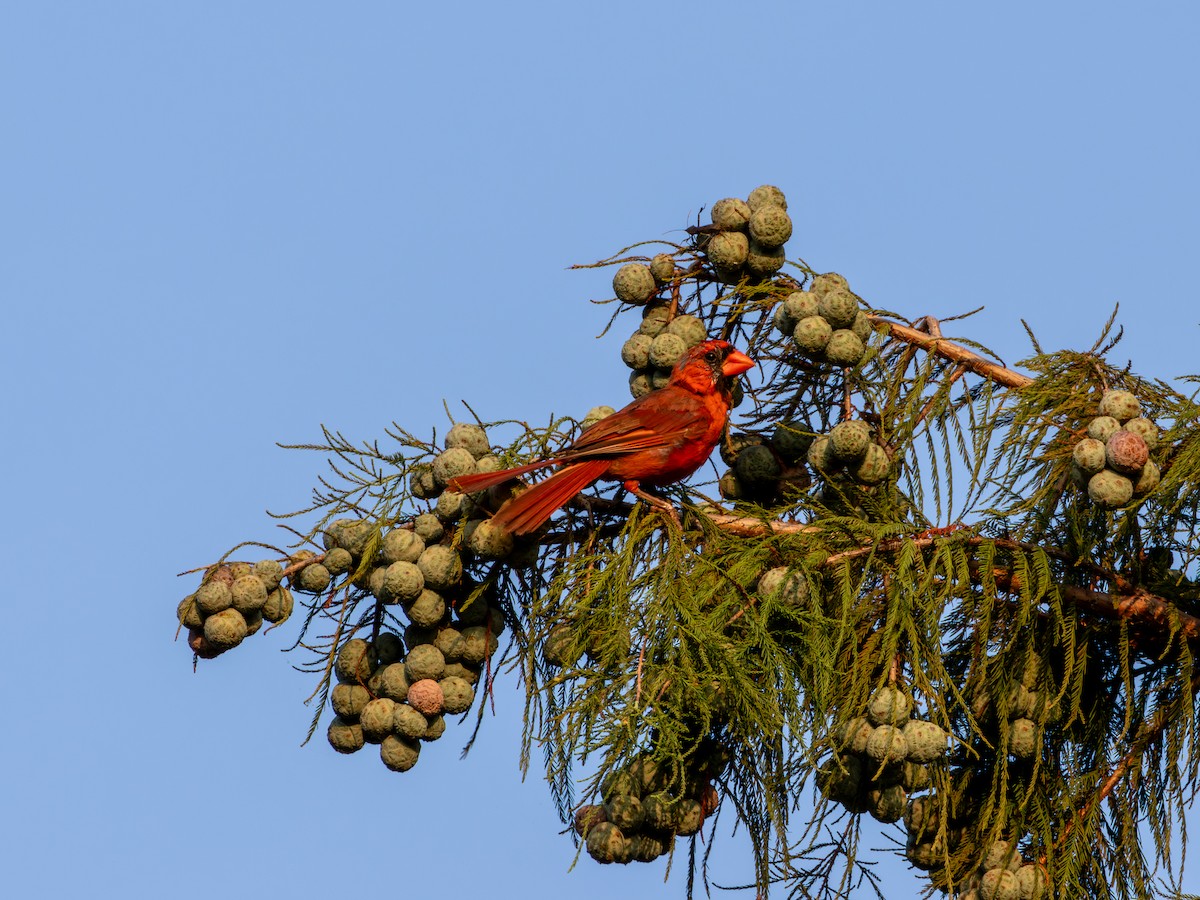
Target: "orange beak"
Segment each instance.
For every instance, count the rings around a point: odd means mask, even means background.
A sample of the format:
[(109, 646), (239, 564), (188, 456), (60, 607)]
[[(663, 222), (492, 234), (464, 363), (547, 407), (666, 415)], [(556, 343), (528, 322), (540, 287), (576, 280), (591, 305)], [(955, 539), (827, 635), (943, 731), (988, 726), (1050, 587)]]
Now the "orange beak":
[(722, 374), (728, 377), (732, 377), (742, 373), (748, 370), (756, 365), (752, 359), (738, 350), (733, 349), (726, 358), (722, 367)]

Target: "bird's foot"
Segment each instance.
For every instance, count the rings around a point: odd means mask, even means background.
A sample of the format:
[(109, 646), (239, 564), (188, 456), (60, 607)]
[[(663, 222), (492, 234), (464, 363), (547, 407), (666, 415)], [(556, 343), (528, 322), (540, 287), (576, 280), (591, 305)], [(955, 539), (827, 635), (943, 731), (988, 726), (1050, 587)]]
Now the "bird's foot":
[(641, 489), (639, 483), (635, 481), (628, 481), (623, 484), (625, 489), (643, 501), (666, 517), (682, 531), (682, 524), (677, 511), (673, 504), (663, 498), (646, 492)]

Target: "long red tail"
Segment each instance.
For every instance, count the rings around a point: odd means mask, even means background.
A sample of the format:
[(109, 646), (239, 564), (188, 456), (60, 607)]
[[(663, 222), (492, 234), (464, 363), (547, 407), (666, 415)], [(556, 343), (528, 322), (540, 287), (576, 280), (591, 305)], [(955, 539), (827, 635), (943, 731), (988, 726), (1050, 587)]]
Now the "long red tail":
[(533, 471), (553, 465), (557, 462), (552, 460), (549, 461), (539, 461), (521, 466), (492, 472), (466, 475), (450, 479), (447, 484), (448, 489), (462, 493), (475, 493), (506, 482)]
[(611, 461), (606, 459), (592, 459), (566, 465), (549, 477), (531, 487), (505, 503), (491, 520), (516, 536), (528, 534), (538, 529), (555, 512), (581, 491), (604, 475)]

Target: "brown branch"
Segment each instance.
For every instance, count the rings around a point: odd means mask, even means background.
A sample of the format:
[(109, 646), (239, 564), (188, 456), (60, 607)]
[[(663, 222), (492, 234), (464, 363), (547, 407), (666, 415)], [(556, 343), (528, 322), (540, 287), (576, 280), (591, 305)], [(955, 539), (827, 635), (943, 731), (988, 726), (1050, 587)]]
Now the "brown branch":
[(295, 560), (283, 570), (280, 576), (281, 582), (307, 567), (314, 564), (323, 563), (326, 553), (322, 553)]
[(1130, 747), (1110, 773), (1094, 796), (1079, 809), (1072, 821), (1068, 823), (1056, 844), (1059, 849), (1063, 847), (1074, 826), (1083, 820), (1095, 806), (1111, 795), (1119, 783), (1140, 760), (1151, 744), (1163, 730), (1181, 712), (1178, 708), (1186, 698), (1190, 702), (1200, 688), (1200, 670), (1191, 677), (1189, 695), (1179, 697), (1176, 703), (1157, 709), (1150, 721), (1143, 724)]
[(933, 337), (915, 328), (888, 320), (876, 315), (868, 315), (872, 325), (882, 325), (889, 329), (890, 336), (957, 363), (981, 376), (1011, 388), (1022, 389), (1033, 383), (1032, 378), (987, 360), (963, 346), (941, 338)]
[(1184, 638), (1190, 642), (1200, 638), (1200, 618), (1180, 611), (1168, 601), (1141, 588), (1136, 589), (1132, 595), (1113, 595), (1067, 585), (1063, 590), (1065, 596), (1075, 604), (1104, 615), (1152, 625), (1165, 630), (1176, 624)]
[(668, 322), (674, 319), (677, 315), (681, 300), (680, 282), (677, 280), (673, 280), (670, 284), (670, 291), (671, 297), (668, 309)]
[[(1145, 753), (1152, 741), (1181, 712), (1177, 708), (1184, 700), (1182, 696), (1177, 703), (1170, 706), (1157, 709), (1150, 722), (1143, 725), (1130, 748), (1105, 781), (1093, 802), (1098, 803), (1110, 794), (1124, 775), (1132, 766), (1135, 760)], [(1188, 700), (1192, 698), (1200, 688), (1200, 670), (1190, 678)]]
[[(1192, 642), (1200, 638), (1200, 618), (1183, 612), (1167, 600), (1140, 588), (1134, 588), (1131, 594), (1114, 594), (1068, 585), (1061, 588), (1064, 597), (1076, 606), (1108, 619), (1121, 619), (1153, 627), (1159, 630), (1169, 632), (1175, 625), (1185, 640)], [(1019, 590), (1019, 580), (1005, 569), (993, 573), (998, 585), (1010, 590)]]
[(722, 513), (708, 515), (709, 520), (721, 530), (733, 535), (743, 537), (758, 537), (774, 534), (816, 533), (822, 530), (819, 526), (800, 522), (788, 522), (780, 520), (767, 520)]
[[(1025, 552), (1039, 550), (1069, 565), (1079, 567), (1114, 584), (1118, 593), (1109, 593), (1068, 585), (1061, 588), (1064, 597), (1076, 606), (1104, 618), (1124, 620), (1169, 633), (1175, 628), (1190, 643), (1200, 640), (1200, 618), (1183, 612), (1168, 600), (1129, 582), (1117, 573), (1110, 572), (1090, 561), (1078, 559), (1065, 551), (1050, 547), (1042, 547), (1004, 539), (992, 539), (996, 548)], [(706, 514), (711, 523), (724, 533), (747, 538), (773, 535), (814, 534), (826, 529), (812, 523), (769, 520), (726, 513)], [(877, 552), (891, 552), (910, 542), (924, 548), (956, 527), (933, 529), (914, 536), (889, 539), (832, 554), (822, 564), (831, 565)], [(581, 497), (571, 502), (588, 510), (628, 514), (633, 505), (620, 501)], [(1005, 590), (1019, 591), (1019, 582), (1006, 568), (992, 574)], [(978, 546), (989, 540), (972, 534), (960, 538), (966, 546)], [(572, 532), (565, 536), (548, 536), (551, 542), (577, 538), (578, 534)], [(611, 534), (619, 533), (623, 525), (615, 523), (604, 528)]]
[[(1121, 593), (1107, 593), (1069, 585), (1061, 587), (1064, 597), (1076, 606), (1108, 619), (1121, 619), (1152, 627), (1157, 630), (1169, 632), (1176, 626), (1186, 641), (1193, 642), (1200, 639), (1200, 618), (1183, 612), (1168, 600), (1101, 569), (1090, 562), (1074, 560), (1067, 552), (1052, 548), (1039, 548), (1011, 540), (995, 539), (993, 544), (1000, 549), (1027, 551), (1039, 549), (1051, 556), (1074, 565), (1082, 566), (1097, 575), (1114, 581)], [(820, 526), (797, 522), (770, 521), (724, 514), (708, 517), (721, 530), (738, 536), (753, 537), (774, 534), (816, 533), (822, 530)], [(922, 547), (932, 545), (935, 535), (924, 534), (914, 537), (892, 539), (830, 555), (822, 564), (829, 565), (879, 552), (895, 551), (908, 541)], [(1006, 590), (1019, 590), (1019, 581), (1005, 568), (992, 574)], [(985, 542), (985, 538), (972, 535), (962, 539), (967, 546), (977, 546)]]
[[(718, 528), (736, 536), (751, 537), (778, 534), (815, 533), (826, 529), (810, 523), (790, 522), (778, 520), (765, 520), (728, 514), (717, 514), (707, 516)], [(997, 538), (990, 541), (998, 548), (1026, 552), (1041, 551), (1068, 564), (1086, 569), (1095, 576), (1114, 582), (1120, 592), (1132, 594), (1136, 587), (1118, 574), (1109, 571), (1087, 560), (1080, 560), (1067, 552), (1056, 548)], [(946, 527), (929, 529), (914, 536), (890, 539), (832, 555), (826, 560), (826, 564), (864, 556), (876, 550), (895, 550), (908, 540), (920, 547), (930, 546), (936, 538), (953, 532), (966, 530), (965, 526), (951, 525)], [(967, 546), (979, 546), (988, 539), (968, 534), (961, 539)]]

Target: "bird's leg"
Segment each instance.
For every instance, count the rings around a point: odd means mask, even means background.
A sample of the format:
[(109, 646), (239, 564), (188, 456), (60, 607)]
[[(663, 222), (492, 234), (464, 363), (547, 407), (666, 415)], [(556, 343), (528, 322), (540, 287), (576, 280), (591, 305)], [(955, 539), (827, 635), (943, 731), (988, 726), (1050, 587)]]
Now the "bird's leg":
[(675, 507), (669, 502), (662, 498), (643, 491), (638, 481), (630, 480), (623, 483), (623, 488), (645, 502), (669, 518), (682, 530), (682, 525)]

